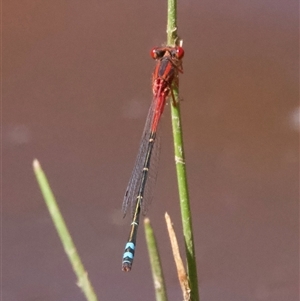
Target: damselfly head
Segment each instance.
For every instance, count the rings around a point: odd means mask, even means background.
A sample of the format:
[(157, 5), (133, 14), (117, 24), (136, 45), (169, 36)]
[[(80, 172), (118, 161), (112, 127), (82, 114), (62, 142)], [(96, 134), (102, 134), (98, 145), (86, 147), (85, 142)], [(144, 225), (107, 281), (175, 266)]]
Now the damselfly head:
[(150, 54), (153, 59), (159, 59), (163, 58), (166, 54), (167, 52), (167, 55), (172, 57), (173, 58), (182, 59), (184, 55), (184, 51), (182, 47), (178, 46), (174, 47), (156, 47), (151, 50)]

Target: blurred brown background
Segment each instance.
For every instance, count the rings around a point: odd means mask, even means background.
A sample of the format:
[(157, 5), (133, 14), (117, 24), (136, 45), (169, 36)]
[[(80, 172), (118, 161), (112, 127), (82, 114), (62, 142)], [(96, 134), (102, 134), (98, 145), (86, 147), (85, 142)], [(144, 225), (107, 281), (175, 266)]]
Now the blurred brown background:
[[(154, 64), (149, 55), (150, 48), (166, 42), (166, 1), (77, 1), (18, 1), (12, 0), (3, 2), (2, 155), (2, 297), (2, 301), (65, 300), (84, 300), (76, 284), (76, 280), (51, 221), (32, 172), (32, 159), (38, 158), (46, 172), (100, 300), (154, 300), (154, 294), (142, 225), (139, 230), (137, 251), (132, 273), (121, 273), (121, 260), (130, 225), (130, 218), (122, 219), (121, 209), (122, 199), (134, 162), (151, 97), (150, 79)], [(180, 78), (181, 103), (185, 146), (198, 266), (201, 301), (299, 301), (299, 192), (298, 1), (289, 0), (241, 1), (187, 0), (178, 2), (178, 31), (185, 43), (184, 73)], [(172, 216), (177, 232), (181, 234), (169, 110), (167, 105), (160, 127), (162, 140), (160, 166), (154, 198), (148, 214), (155, 230), (161, 253), (170, 300), (182, 300), (163, 217), (166, 210)], [(179, 238), (182, 250), (183, 240)]]

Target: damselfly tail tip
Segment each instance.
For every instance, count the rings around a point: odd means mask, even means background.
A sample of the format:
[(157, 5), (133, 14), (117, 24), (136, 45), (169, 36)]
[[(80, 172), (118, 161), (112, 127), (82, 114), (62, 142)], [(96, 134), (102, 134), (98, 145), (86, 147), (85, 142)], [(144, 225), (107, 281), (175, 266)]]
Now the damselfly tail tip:
[(135, 248), (135, 244), (132, 242), (130, 241), (126, 243), (124, 252), (123, 257), (122, 266), (122, 270), (126, 272), (129, 272), (131, 269), (134, 256)]
[(122, 264), (122, 271), (127, 272), (131, 271), (131, 269), (132, 265), (130, 263), (126, 262)]

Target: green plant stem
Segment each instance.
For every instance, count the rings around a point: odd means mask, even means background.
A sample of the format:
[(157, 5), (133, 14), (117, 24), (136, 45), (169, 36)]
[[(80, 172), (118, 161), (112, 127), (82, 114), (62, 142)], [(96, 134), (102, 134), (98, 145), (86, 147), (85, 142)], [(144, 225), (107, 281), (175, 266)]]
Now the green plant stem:
[(175, 46), (178, 38), (177, 35), (177, 0), (168, 0), (168, 6), (167, 25), (167, 45), (170, 46)]
[(145, 233), (148, 250), (148, 251), (152, 273), (156, 297), (156, 301), (167, 301), (167, 297), (164, 279), (160, 260), (155, 237), (150, 222), (148, 218), (147, 217), (144, 221)]
[[(188, 273), (191, 291), (191, 300), (195, 301), (199, 301), (198, 281), (196, 260), (192, 227), (192, 219), (190, 207), (187, 180), (184, 152), (182, 132), (180, 109), (180, 103), (178, 95), (178, 83), (173, 85), (172, 89), (176, 100), (176, 106), (171, 104), (171, 112), (173, 136), (174, 143), (175, 157), (179, 194), (183, 229), (187, 259)], [(168, 46), (175, 46), (178, 40), (176, 19), (177, 15), (177, 4), (176, 0), (168, 0), (168, 11), (167, 34), (167, 40)]]
[(33, 166), (34, 172), (36, 176), (38, 183), (52, 219), (60, 238), (63, 245), (65, 251), (67, 255), (78, 280), (77, 284), (82, 290), (85, 296), (88, 301), (96, 301), (98, 300), (93, 288), (88, 278), (88, 274), (85, 270), (78, 253), (74, 244), (58, 206), (45, 174), (42, 169), (38, 161), (34, 159)]

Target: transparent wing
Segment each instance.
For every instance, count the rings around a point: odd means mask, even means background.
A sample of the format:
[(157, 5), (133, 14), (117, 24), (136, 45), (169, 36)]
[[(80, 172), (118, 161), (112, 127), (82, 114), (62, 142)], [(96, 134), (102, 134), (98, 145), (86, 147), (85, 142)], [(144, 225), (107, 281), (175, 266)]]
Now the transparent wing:
[(139, 186), (141, 179), (141, 175), (146, 156), (147, 147), (149, 140), (151, 130), (151, 126), (153, 122), (153, 118), (154, 116), (157, 99), (154, 97), (150, 106), (147, 117), (140, 144), (139, 152), (138, 153), (132, 173), (124, 196), (122, 208), (124, 216), (125, 216), (130, 203), (133, 208), (136, 203), (136, 199)]

